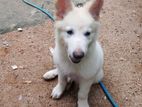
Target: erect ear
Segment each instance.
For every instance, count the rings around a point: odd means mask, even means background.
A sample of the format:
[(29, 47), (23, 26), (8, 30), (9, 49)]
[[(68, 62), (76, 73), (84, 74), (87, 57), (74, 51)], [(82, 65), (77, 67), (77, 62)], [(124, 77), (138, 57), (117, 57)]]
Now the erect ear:
[(87, 3), (89, 4), (86, 4), (88, 9), (89, 9), (90, 14), (92, 15), (95, 20), (98, 20), (99, 19), (100, 11), (103, 5), (104, 0), (91, 0), (91, 1)]
[(73, 5), (70, 0), (57, 0), (56, 5), (56, 16), (57, 20), (59, 20), (63, 19), (66, 14), (70, 11), (71, 11), (71, 10), (73, 7)]

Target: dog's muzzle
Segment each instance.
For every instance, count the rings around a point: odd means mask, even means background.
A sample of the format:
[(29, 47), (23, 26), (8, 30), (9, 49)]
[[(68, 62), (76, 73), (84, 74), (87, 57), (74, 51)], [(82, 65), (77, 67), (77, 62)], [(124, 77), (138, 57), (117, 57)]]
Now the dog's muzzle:
[(69, 56), (72, 62), (75, 63), (79, 63), (84, 56), (84, 52), (73, 52), (73, 55), (71, 56)]

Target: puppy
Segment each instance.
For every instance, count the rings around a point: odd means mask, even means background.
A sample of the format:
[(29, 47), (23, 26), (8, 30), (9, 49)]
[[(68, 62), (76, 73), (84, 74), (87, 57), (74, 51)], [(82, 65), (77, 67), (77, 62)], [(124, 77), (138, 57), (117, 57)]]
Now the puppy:
[(45, 80), (51, 79), (57, 76), (58, 74), (58, 83), (54, 89), (53, 90), (51, 96), (55, 99), (56, 99), (60, 98), (64, 91), (67, 84), (68, 77), (72, 80), (79, 82), (78, 102), (77, 101), (78, 107), (89, 107), (88, 100), (88, 94), (92, 84), (94, 83), (98, 83), (103, 77), (103, 53), (102, 49), (100, 45), (97, 41), (100, 23), (99, 22), (99, 15), (103, 4), (103, 0), (92, 0), (86, 3), (84, 6), (80, 7), (75, 7), (71, 1), (69, 0), (57, 0), (56, 7), (56, 11), (55, 32), (55, 47), (53, 51), (53, 59), (56, 66), (56, 69), (51, 70), (44, 74), (43, 76)]

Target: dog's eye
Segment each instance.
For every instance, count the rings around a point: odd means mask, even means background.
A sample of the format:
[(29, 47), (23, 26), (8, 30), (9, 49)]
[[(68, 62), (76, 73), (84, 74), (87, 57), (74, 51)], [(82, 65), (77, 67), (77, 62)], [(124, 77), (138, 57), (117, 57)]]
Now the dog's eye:
[(88, 31), (83, 34), (86, 36), (90, 36), (91, 32)]
[(72, 35), (74, 34), (73, 30), (69, 30), (68, 29), (67, 34)]

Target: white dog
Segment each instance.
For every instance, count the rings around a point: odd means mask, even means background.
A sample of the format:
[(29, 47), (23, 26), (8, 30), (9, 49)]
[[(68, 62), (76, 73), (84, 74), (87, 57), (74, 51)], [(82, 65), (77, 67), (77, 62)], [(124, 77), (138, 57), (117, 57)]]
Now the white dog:
[(44, 79), (51, 79), (58, 75), (58, 83), (54, 89), (53, 88), (52, 94), (51, 94), (54, 99), (58, 99), (63, 93), (67, 84), (68, 77), (69, 78), (79, 83), (78, 102), (78, 107), (89, 107), (88, 100), (88, 94), (92, 84), (94, 83), (98, 83), (103, 77), (103, 52), (101, 47), (99, 43), (97, 42), (99, 26), (99, 14), (103, 4), (103, 0), (94, 0), (87, 2), (84, 6), (80, 7), (75, 7), (71, 1), (69, 0), (57, 0), (56, 6), (57, 10), (56, 14), (55, 31), (55, 48), (53, 51), (53, 59), (55, 64), (57, 68), (49, 71), (43, 75)]

